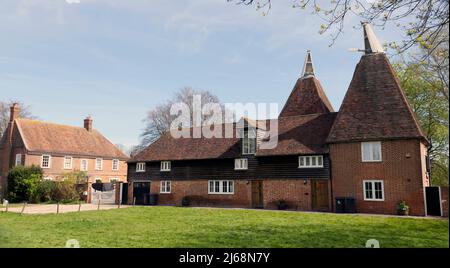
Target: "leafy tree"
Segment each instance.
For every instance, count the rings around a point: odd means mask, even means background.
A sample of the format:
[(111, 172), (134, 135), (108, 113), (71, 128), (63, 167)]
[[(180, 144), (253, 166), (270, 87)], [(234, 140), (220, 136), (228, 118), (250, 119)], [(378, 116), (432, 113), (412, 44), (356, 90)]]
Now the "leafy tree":
[(28, 118), (32, 119), (36, 118), (32, 115), (30, 106), (24, 104), (24, 103), (16, 101), (11, 101), (7, 102), (3, 101), (0, 101), (0, 137), (2, 137), (4, 132), (6, 129), (8, 125), (10, 117), (10, 108), (13, 103), (18, 103), (20, 108), (20, 112), (19, 117), (24, 118)]
[[(320, 33), (330, 32), (333, 42), (338, 38), (343, 31), (346, 21), (359, 21), (361, 20), (370, 22), (374, 25), (384, 27), (386, 23), (390, 22), (403, 30), (404, 34), (403, 40), (398, 44), (390, 42), (390, 46), (399, 50), (399, 52), (403, 52), (416, 45), (431, 49), (442, 43), (448, 43), (448, 35), (440, 35), (441, 32), (448, 31), (449, 17), (449, 0), (375, 0), (371, 1), (351, 0), (331, 0), (327, 1), (309, 0), (291, 0), (292, 7), (306, 10), (318, 16), (324, 21), (320, 28)], [(270, 10), (274, 1), (270, 0), (226, 0), (230, 2), (247, 5), (256, 5), (257, 10), (264, 9), (264, 16)]]
[(9, 199), (14, 202), (27, 201), (32, 201), (33, 197), (36, 193), (39, 184), (42, 180), (43, 173), (40, 167), (36, 166), (27, 167), (23, 166), (15, 166), (9, 171), (8, 176), (8, 191), (9, 189), (8, 198)]
[(442, 91), (445, 82), (435, 76), (435, 74), (429, 67), (428, 62), (407, 62), (403, 61), (394, 65), (401, 84), (408, 98), (412, 108), (416, 115), (427, 138), (433, 144), (429, 151), (431, 163), (431, 179), (433, 185), (448, 185), (449, 165), (449, 103)]

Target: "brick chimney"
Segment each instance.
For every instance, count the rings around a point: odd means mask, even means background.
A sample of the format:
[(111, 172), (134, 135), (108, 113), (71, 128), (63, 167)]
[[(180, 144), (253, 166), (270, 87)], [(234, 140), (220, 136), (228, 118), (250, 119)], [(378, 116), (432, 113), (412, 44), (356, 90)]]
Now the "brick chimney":
[(13, 103), (11, 107), (10, 108), (10, 122), (9, 120), (10, 124), (12, 122), (19, 117), (20, 109), (19, 104), (17, 103)]
[(91, 132), (93, 129), (93, 120), (91, 116), (88, 116), (88, 117), (84, 119), (84, 127), (87, 131)]

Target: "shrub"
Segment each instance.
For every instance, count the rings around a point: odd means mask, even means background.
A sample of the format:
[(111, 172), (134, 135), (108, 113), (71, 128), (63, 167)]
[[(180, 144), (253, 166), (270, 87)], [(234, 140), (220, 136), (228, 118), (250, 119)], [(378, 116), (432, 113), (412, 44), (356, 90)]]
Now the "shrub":
[(281, 210), (286, 210), (288, 207), (287, 201), (283, 200), (278, 200), (276, 203), (278, 209)]
[(35, 193), (32, 197), (32, 202), (38, 203), (43, 202), (47, 202), (52, 201), (52, 196), (55, 190), (56, 186), (55, 182), (54, 181), (46, 180), (42, 180), (38, 185)]
[(31, 201), (36, 194), (38, 186), (42, 180), (43, 173), (40, 167), (34, 166), (29, 167), (21, 166), (15, 166), (9, 171), (8, 176), (8, 199), (13, 202)]

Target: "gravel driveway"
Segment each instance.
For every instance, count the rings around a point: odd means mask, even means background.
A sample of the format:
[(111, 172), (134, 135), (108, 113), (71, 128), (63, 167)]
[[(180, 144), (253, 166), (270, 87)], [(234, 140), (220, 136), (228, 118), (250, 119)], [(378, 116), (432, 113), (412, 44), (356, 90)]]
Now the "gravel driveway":
[[(57, 204), (27, 204), (25, 208), (23, 213), (28, 214), (46, 214), (57, 213)], [(67, 205), (59, 204), (59, 213), (76, 212), (79, 210), (79, 205), (76, 204), (72, 205)], [(80, 211), (88, 211), (97, 210), (98, 206), (95, 204), (81, 204)], [(23, 206), (18, 204), (14, 204), (8, 208), (8, 212), (21, 213)], [(101, 205), (100, 210), (118, 209), (118, 206), (116, 205)], [(1, 206), (0, 211), (4, 212), (7, 208)], [(129, 206), (121, 205), (120, 208), (124, 208)]]

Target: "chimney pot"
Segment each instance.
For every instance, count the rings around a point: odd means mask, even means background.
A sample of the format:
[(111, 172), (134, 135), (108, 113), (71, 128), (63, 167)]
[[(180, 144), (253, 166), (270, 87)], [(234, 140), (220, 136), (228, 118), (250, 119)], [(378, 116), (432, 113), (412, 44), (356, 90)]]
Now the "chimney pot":
[(14, 120), (18, 118), (20, 113), (20, 108), (18, 103), (13, 103), (10, 108), (10, 122), (14, 122)]
[(84, 120), (84, 127), (87, 131), (91, 132), (93, 129), (93, 120), (91, 116), (89, 116), (85, 119)]

